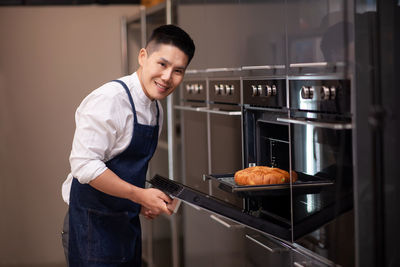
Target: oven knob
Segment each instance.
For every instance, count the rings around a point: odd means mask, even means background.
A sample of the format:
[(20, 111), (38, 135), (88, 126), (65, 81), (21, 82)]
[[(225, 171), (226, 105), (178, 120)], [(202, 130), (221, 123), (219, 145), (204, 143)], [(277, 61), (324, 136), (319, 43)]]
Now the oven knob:
[(224, 84), (220, 84), (219, 86), (219, 90), (221, 95), (225, 95), (226, 93), (225, 89), (225, 85)]
[(194, 91), (196, 94), (200, 94), (202, 89), (202, 85), (196, 84), (194, 86)]
[(257, 88), (258, 94), (259, 96), (263, 96), (263, 86), (262, 85), (258, 85)]
[(327, 87), (326, 86), (322, 86), (321, 89), (321, 100), (329, 100), (330, 98), (330, 89)]
[(301, 91), (301, 97), (304, 99), (312, 99), (314, 94), (314, 88), (312, 87), (302, 86)]
[(192, 84), (188, 84), (187, 83), (186, 88), (187, 93), (191, 94), (193, 90), (193, 85)]
[(331, 88), (330, 86), (330, 99), (333, 100), (336, 98), (336, 89), (333, 85)]
[(266, 90), (265, 95), (265, 96), (269, 97), (272, 96), (272, 90), (271, 86), (267, 85), (265, 87), (265, 92)]
[(230, 88), (230, 94), (233, 95), (235, 90), (235, 86), (233, 85), (231, 85)]
[(215, 94), (218, 95), (222, 93), (221, 89), (220, 91), (220, 86), (216, 84), (217, 85), (214, 85), (215, 90)]
[(301, 92), (301, 97), (304, 99), (308, 99), (309, 97), (309, 87), (303, 86), (302, 85)]
[(226, 95), (232, 95), (234, 91), (234, 85), (225, 85), (225, 89)]
[(256, 85), (252, 85), (251, 88), (252, 86), (252, 96), (257, 96), (258, 94), (258, 90)]
[(277, 94), (277, 89), (275, 85), (273, 85), (271, 86), (272, 90), (272, 96), (276, 96)]
[(314, 93), (314, 87), (310, 86), (312, 87), (309, 87), (309, 99), (313, 99)]

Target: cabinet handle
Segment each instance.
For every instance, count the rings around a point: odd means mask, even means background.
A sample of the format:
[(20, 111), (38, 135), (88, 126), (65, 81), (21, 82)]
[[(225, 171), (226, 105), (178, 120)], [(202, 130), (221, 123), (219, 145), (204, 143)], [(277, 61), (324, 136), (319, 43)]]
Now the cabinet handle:
[(294, 262), (293, 265), (296, 267), (307, 267), (307, 264), (304, 265), (304, 263), (302, 264), (298, 262)]
[[(269, 246), (263, 242), (260, 241), (251, 236), (246, 234), (245, 237), (250, 240), (257, 244), (266, 249), (272, 253), (278, 253), (283, 252), (288, 250), (288, 248), (282, 246), (278, 247), (277, 246), (273, 247), (271, 245)], [(270, 242), (271, 244), (273, 243), (271, 242)], [(272, 244), (275, 245), (277, 244)]]
[(243, 228), (243, 226), (239, 224), (230, 224), (222, 219), (212, 214), (211, 216), (210, 214), (210, 218), (221, 224), (227, 228)]

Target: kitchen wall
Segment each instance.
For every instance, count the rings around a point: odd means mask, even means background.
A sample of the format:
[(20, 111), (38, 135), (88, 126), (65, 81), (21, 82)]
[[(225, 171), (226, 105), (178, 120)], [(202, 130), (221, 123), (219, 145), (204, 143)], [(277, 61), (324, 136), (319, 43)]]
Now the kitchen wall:
[(60, 236), (63, 219), (67, 208), (61, 197), (61, 185), (69, 171), (68, 161), (74, 129), (74, 113), (82, 98), (91, 91), (105, 82), (122, 75), (122, 67), (120, 49), (120, 16), (130, 16), (138, 12), (139, 7), (135, 5), (103, 6), (84, 6), (32, 7), (0, 7), (0, 14), (0, 251), (0, 266), (65, 266)]

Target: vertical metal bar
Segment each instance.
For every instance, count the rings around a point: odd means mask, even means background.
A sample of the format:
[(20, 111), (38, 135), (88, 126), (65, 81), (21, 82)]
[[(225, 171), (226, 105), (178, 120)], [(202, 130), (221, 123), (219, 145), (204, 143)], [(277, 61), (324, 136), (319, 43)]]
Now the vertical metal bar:
[[(169, 95), (167, 98), (167, 117), (168, 149), (168, 167), (169, 175), (170, 179), (175, 179), (175, 167), (174, 169), (175, 161), (175, 148), (176, 150), (175, 141), (175, 137), (174, 124), (175, 126), (174, 117), (173, 107), (174, 105), (173, 96)], [(176, 215), (171, 217), (172, 253), (173, 267), (179, 267), (180, 263), (179, 258), (180, 252), (179, 239), (179, 235)], [(166, 0), (166, 24), (172, 24), (172, 0)]]
[(147, 31), (146, 14), (146, 7), (144, 6), (140, 6), (140, 16), (141, 34), (141, 45), (143, 49), (146, 45), (147, 39)]
[(166, 22), (167, 24), (171, 24), (173, 23), (172, 18), (172, 0), (166, 0)]
[(127, 46), (128, 41), (127, 32), (127, 20), (125, 16), (124, 15), (121, 19), (121, 55), (122, 71), (123, 75), (127, 75), (129, 71), (128, 54), (128, 50)]

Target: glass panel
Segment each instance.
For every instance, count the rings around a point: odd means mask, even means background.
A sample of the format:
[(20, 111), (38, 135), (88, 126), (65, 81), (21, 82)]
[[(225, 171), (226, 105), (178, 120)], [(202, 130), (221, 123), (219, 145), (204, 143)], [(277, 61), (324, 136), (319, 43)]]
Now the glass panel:
[[(347, 12), (347, 3), (343, 0), (296, 0), (288, 2), (287, 7), (288, 54), (289, 64), (308, 63), (325, 62), (341, 66), (348, 61), (348, 59), (354, 57), (349, 53), (353, 50), (349, 48), (353, 45), (353, 28)], [(313, 70), (319, 72), (327, 67), (322, 65)], [(291, 70), (293, 73), (293, 64)], [(300, 70), (295, 68), (294, 71)]]
[(278, 3), (267, 3), (259, 1), (205, 1), (179, 1), (178, 10), (178, 24), (191, 33), (196, 45), (196, 53), (190, 68), (195, 69), (218, 68), (236, 68), (244, 66), (276, 65), (285, 63), (285, 39), (284, 8), (284, 4)]
[[(292, 147), (292, 167), (299, 177), (307, 177), (312, 180), (315, 185), (326, 180), (332, 181), (333, 185), (309, 187), (311, 189), (303, 194), (297, 194), (293, 191), (293, 213), (294, 241), (311, 231), (320, 227), (326, 223), (336, 219), (342, 213), (352, 209), (353, 202), (352, 191), (353, 173), (352, 168), (352, 130), (336, 130), (311, 126), (313, 125), (291, 125)], [(326, 241), (336, 244), (336, 242), (345, 242), (346, 239), (353, 237), (349, 233), (345, 236), (337, 234), (334, 239), (326, 240), (325, 228), (321, 228), (304, 238), (300, 243), (304, 243), (303, 240), (313, 240), (315, 244), (321, 243), (322, 247)], [(329, 252), (333, 252), (329, 249), (325, 249)], [(313, 247), (310, 249), (319, 249)], [(350, 224), (347, 229), (351, 228)], [(334, 220), (331, 224), (335, 224)]]

